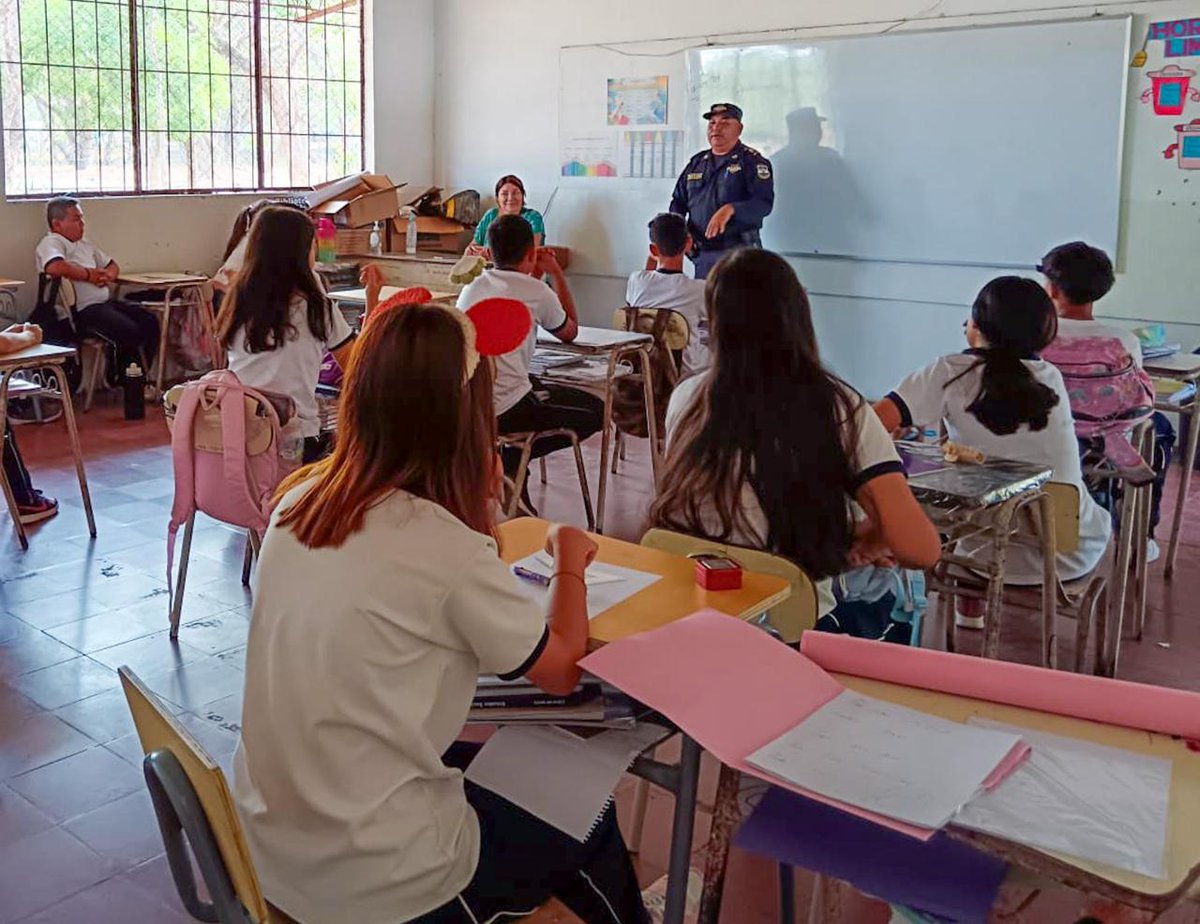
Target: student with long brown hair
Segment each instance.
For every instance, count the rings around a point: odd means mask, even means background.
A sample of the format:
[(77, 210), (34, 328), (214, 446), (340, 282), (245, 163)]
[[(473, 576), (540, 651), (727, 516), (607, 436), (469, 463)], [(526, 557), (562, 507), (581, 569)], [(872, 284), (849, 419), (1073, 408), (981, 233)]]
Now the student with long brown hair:
[(585, 533), (567, 526), (551, 528), (546, 547), (555, 560), (547, 617), (520, 589), (499, 556), (491, 522), (498, 477), (490, 366), (476, 357), (468, 315), (434, 305), (405, 305), (378, 312), (358, 343), (343, 384), (333, 456), (291, 475), (263, 542), (248, 645), (242, 739), (234, 761), (235, 796), (265, 895), (290, 915), (302, 921), (353, 921), (357, 924), (466, 924), (528, 914), (553, 893), (587, 923), (638, 924), (646, 920), (638, 886), (611, 810), (584, 845), (470, 782), (444, 757), (464, 724), (480, 673), (527, 678), (550, 693), (567, 693), (577, 684), (588, 632), (584, 571), (596, 549)]
[(330, 351), (343, 369), (348, 362), (354, 335), (340, 311), (335, 310), (313, 271), (315, 229), (306, 213), (284, 206), (267, 206), (256, 215), (247, 240), (245, 263), (217, 318), (217, 337), (227, 352), (228, 366), (245, 385), (290, 396), (296, 405), (296, 416), (284, 427), (283, 457), (290, 462), (311, 461), (321, 453), (319, 413), (315, 393), (325, 352)]
[[(892, 559), (905, 566), (923, 568), (936, 561), (940, 553), (938, 534), (910, 492), (892, 441), (862, 396), (822, 366), (807, 295), (789, 264), (773, 252), (746, 248), (724, 257), (708, 278), (705, 293), (712, 358), (711, 369), (680, 384), (672, 395), (666, 418), (668, 454), (664, 477), (650, 516), (652, 524), (703, 537), (776, 553), (794, 561), (818, 586), (820, 616), (832, 610), (835, 604), (829, 579), (852, 565)], [(865, 515), (859, 519), (850, 502), (855, 501)]]

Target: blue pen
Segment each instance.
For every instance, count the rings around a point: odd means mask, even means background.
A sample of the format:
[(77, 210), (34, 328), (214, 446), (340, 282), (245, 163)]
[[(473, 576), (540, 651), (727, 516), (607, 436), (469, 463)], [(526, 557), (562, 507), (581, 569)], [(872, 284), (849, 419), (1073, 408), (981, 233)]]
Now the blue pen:
[(551, 584), (551, 578), (545, 575), (525, 568), (518, 565), (513, 565), (512, 568), (514, 575), (521, 579), (547, 587)]

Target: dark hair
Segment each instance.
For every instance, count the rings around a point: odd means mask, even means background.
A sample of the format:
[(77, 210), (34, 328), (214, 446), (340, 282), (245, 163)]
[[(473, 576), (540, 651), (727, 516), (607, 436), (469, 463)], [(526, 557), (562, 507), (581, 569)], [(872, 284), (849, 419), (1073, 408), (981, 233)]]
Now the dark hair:
[(684, 413), (672, 440), (660, 494), (650, 510), (653, 524), (720, 541), (733, 541), (737, 533), (753, 533), (742, 500), (744, 486), (752, 487), (768, 523), (765, 548), (790, 559), (816, 579), (844, 570), (854, 531), (848, 499), (856, 488), (848, 446), (847, 428), (864, 400), (821, 364), (807, 296), (790, 265), (778, 255), (760, 249), (742, 249), (723, 258), (707, 280), (705, 296), (711, 334), (712, 368), (694, 403)]
[(305, 494), (279, 516), (279, 526), (290, 528), (299, 542), (310, 548), (337, 547), (361, 528), (369, 509), (392, 490), (401, 490), (438, 504), (476, 531), (492, 534), (491, 500), (497, 438), (489, 362), (480, 362), (469, 383), (464, 381), (466, 368), (465, 332), (453, 309), (425, 304), (400, 306), (375, 318), (357, 343), (343, 381), (338, 410), (338, 436), (332, 456), (291, 475), (280, 487), (277, 496), (314, 477), (315, 481)]
[(667, 257), (675, 257), (682, 253), (686, 245), (688, 234), (687, 224), (683, 216), (672, 213), (660, 213), (648, 224), (650, 241), (656, 246), (662, 256)]
[(1037, 270), (1059, 287), (1068, 301), (1076, 305), (1085, 305), (1099, 300), (1110, 291), (1116, 280), (1111, 260), (1104, 251), (1080, 241), (1076, 241), (1053, 248), (1043, 259)]
[(291, 302), (297, 295), (307, 303), (307, 325), (314, 338), (322, 342), (328, 337), (330, 304), (319, 285), (308, 260), (315, 230), (307, 214), (288, 207), (268, 206), (257, 215), (250, 229), (244, 266), (218, 316), (218, 338), (226, 350), (230, 347), (238, 330), (245, 326), (246, 350), (251, 353), (267, 352), (279, 348), (286, 339), (294, 339), (298, 333), (291, 321)]
[(505, 175), (498, 180), (494, 189), (494, 195), (498, 195), (503, 186), (510, 184), (514, 185), (521, 191), (523, 201), (526, 197), (526, 191), (523, 183), (520, 178), (514, 175)]
[(63, 220), (71, 207), (79, 207), (79, 200), (73, 197), (67, 196), (57, 196), (48, 201), (46, 207), (46, 218), (48, 227), (52, 230), (54, 222)]
[(308, 208), (308, 202), (306, 198), (297, 196), (258, 200), (243, 208), (238, 214), (236, 218), (222, 256), (222, 264), (226, 261), (248, 233), (254, 219), (263, 208), (274, 205), (292, 208), (306, 212)]
[(496, 268), (511, 268), (517, 265), (535, 245), (535, 239), (532, 227), (526, 219), (519, 215), (501, 215), (489, 225), (487, 233), (488, 244)]
[(1023, 423), (1033, 431), (1040, 431), (1047, 426), (1050, 410), (1059, 403), (1059, 396), (1053, 389), (1037, 381), (1023, 360), (1037, 358), (1037, 353), (1057, 336), (1057, 316), (1053, 305), (1043, 288), (1035, 280), (1006, 275), (992, 280), (980, 292), (972, 307), (972, 321), (989, 345), (973, 351), (980, 359), (954, 378), (948, 385), (982, 365), (979, 393), (967, 408), (989, 431), (999, 435), (1014, 434)]

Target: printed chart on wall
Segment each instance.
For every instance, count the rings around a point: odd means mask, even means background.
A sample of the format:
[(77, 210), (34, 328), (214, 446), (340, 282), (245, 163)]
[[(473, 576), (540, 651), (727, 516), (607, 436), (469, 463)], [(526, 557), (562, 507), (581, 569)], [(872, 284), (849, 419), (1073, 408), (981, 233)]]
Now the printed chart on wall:
[(608, 125), (665, 125), (668, 120), (668, 77), (664, 75), (650, 77), (628, 78), (609, 78), (607, 82)]
[(1140, 96), (1141, 103), (1152, 106), (1153, 115), (1170, 118), (1159, 136), (1169, 141), (1161, 153), (1164, 160), (1171, 161), (1181, 170), (1200, 170), (1200, 116), (1187, 119), (1187, 115), (1200, 115), (1200, 87), (1196, 83), (1197, 69), (1183, 65), (1200, 61), (1200, 17), (1167, 21), (1153, 22), (1148, 25), (1142, 45), (1131, 61), (1133, 68), (1145, 67), (1151, 55), (1161, 49), (1162, 65), (1146, 72), (1147, 83)]

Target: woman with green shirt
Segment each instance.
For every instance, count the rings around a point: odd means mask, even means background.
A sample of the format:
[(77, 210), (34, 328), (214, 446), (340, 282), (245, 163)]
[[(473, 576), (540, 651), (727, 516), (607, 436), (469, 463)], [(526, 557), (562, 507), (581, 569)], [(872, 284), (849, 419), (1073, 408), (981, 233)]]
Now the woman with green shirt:
[(542, 215), (536, 210), (525, 207), (526, 192), (522, 182), (516, 175), (506, 175), (497, 182), (495, 188), (495, 197), (498, 205), (490, 209), (483, 215), (476, 228), (473, 240), (466, 250), (467, 255), (487, 256), (487, 231), (492, 222), (501, 215), (521, 215), (533, 229), (536, 246), (543, 245), (545, 233)]

